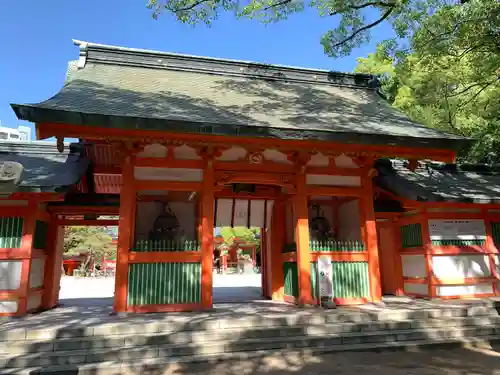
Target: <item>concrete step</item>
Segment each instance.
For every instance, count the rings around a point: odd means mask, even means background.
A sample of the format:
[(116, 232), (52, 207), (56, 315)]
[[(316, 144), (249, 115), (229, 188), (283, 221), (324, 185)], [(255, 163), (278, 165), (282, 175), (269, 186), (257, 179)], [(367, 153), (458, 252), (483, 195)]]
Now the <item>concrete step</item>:
[(217, 341), (244, 339), (266, 339), (276, 337), (307, 336), (317, 336), (335, 334), (346, 334), (360, 332), (388, 332), (400, 330), (444, 328), (467, 327), (500, 326), (500, 316), (474, 316), (457, 318), (420, 320), (389, 321), (362, 323), (338, 323), (306, 325), (263, 327), (241, 327), (221, 329), (210, 329), (198, 331), (172, 331), (168, 329), (166, 331), (150, 332), (142, 330), (140, 334), (134, 333), (124, 333), (111, 330), (106, 334), (106, 330), (87, 332), (88, 336), (61, 338), (44, 337), (40, 339), (11, 340), (0, 342), (0, 355), (19, 354), (34, 352), (44, 352), (110, 348), (122, 348), (142, 345), (179, 344), (202, 344)]
[(160, 356), (152, 358), (143, 358), (132, 360), (122, 360), (115, 358), (113, 360), (96, 363), (86, 363), (67, 365), (19, 367), (15, 368), (5, 368), (0, 371), (0, 375), (47, 375), (51, 374), (106, 375), (136, 375), (141, 373), (156, 374), (171, 374), (168, 366), (177, 363), (214, 363), (233, 360), (239, 361), (262, 357), (281, 356), (295, 356), (299, 358), (326, 353), (349, 351), (383, 351), (390, 350), (405, 351), (424, 350), (438, 347), (442, 348), (457, 347), (472, 347), (491, 348), (491, 343), (500, 341), (500, 335), (493, 336), (449, 338), (434, 338), (421, 340), (343, 345), (326, 345), (319, 347), (304, 347), (289, 349), (273, 349), (235, 352), (231, 351), (212, 354), (194, 355), (188, 355), (173, 357)]
[(500, 326), (496, 325), (479, 327), (454, 327), (427, 329), (417, 329), (347, 333), (305, 335), (285, 337), (251, 338), (237, 338), (230, 340), (218, 340), (200, 344), (196, 343), (177, 344), (167, 343), (149, 343), (133, 346), (98, 349), (92, 348), (77, 350), (60, 350), (48, 352), (33, 352), (16, 355), (17, 354), (0, 355), (0, 368), (21, 368), (41, 366), (78, 365), (88, 363), (94, 363), (114, 361), (123, 362), (155, 358), (173, 358), (185, 356), (207, 356), (232, 352), (247, 352), (267, 350), (279, 350), (303, 348), (332, 347), (342, 347), (349, 348), (354, 345), (366, 345), (367, 348), (381, 343), (396, 346), (406, 342), (420, 341), (425, 342), (444, 342), (448, 340), (473, 339), (484, 337), (492, 337), (500, 340)]
[(126, 317), (121, 321), (118, 317), (112, 321), (93, 326), (54, 326), (43, 328), (18, 328), (14, 321), (0, 326), (0, 342), (26, 340), (46, 340), (122, 334), (141, 334), (148, 333), (190, 331), (211, 331), (220, 329), (241, 328), (262, 328), (304, 325), (317, 325), (335, 323), (368, 324), (401, 321), (415, 321), (424, 322), (429, 320), (471, 317), (498, 317), (499, 314), (495, 308), (490, 305), (474, 305), (469, 307), (453, 307), (447, 308), (394, 310), (373, 306), (360, 309), (348, 309), (326, 310), (315, 308), (307, 314), (297, 314), (276, 316), (272, 315), (267, 316), (253, 315), (236, 318), (220, 318), (209, 315), (197, 315), (193, 317), (185, 316), (178, 317), (170, 316), (165, 321), (165, 315), (151, 315), (138, 320), (130, 320)]

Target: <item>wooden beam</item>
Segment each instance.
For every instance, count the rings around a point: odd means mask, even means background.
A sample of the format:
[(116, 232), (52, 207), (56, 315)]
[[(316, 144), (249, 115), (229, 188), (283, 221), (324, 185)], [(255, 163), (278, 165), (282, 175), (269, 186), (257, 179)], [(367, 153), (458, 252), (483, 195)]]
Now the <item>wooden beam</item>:
[(135, 167), (143, 167), (162, 168), (199, 169), (204, 169), (204, 164), (203, 160), (181, 159), (160, 158), (152, 157), (138, 157), (136, 163)]
[[(170, 191), (168, 190), (177, 191), (186, 191), (190, 192), (197, 191), (201, 191), (205, 185), (201, 182), (184, 182), (172, 181), (150, 180), (136, 180), (132, 183), (137, 191), (155, 191), (153, 190), (162, 191)], [(205, 175), (204, 180), (207, 179)]]
[(105, 219), (101, 220), (89, 220), (81, 219), (83, 220), (75, 219), (59, 219), (55, 221), (56, 225), (61, 226), (115, 226), (119, 225), (119, 220), (112, 220), (114, 219), (108, 220)]
[(364, 145), (314, 140), (284, 140), (273, 138), (239, 137), (189, 133), (172, 133), (149, 130), (123, 129), (76, 125), (61, 123), (37, 123), (36, 128), (39, 139), (49, 138), (55, 136), (82, 138), (92, 140), (106, 139), (127, 140), (139, 140), (148, 139), (163, 142), (168, 142), (174, 139), (179, 142), (199, 144), (209, 142), (213, 146), (225, 147), (229, 144), (254, 147), (257, 140), (260, 148), (269, 148), (292, 152), (299, 150), (315, 150), (328, 154), (333, 150), (338, 154), (345, 154), (349, 156), (364, 156), (373, 158), (388, 157), (397, 157), (409, 159), (423, 158), (452, 163), (456, 160), (456, 151), (445, 149), (437, 149), (420, 147), (416, 148), (405, 146), (379, 145)]
[(307, 185), (307, 195), (312, 196), (331, 196), (354, 197), (361, 197), (364, 193), (363, 189), (359, 187), (343, 187), (323, 186)]
[(185, 262), (189, 262), (198, 263), (202, 261), (202, 252), (165, 252), (130, 252), (128, 255), (128, 259), (129, 263), (148, 263)]
[(119, 215), (119, 211), (120, 207), (118, 206), (62, 206), (48, 206), (47, 209), (49, 212), (55, 215), (89, 215), (93, 214), (100, 215), (107, 215), (112, 216)]

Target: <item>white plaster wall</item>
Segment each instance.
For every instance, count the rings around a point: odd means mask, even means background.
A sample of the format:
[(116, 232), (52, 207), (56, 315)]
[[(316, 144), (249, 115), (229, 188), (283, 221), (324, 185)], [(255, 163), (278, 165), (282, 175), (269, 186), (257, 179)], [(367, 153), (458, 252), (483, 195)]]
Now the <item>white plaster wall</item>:
[(360, 177), (356, 176), (351, 176), (329, 175), (324, 175), (306, 174), (306, 183), (309, 185), (317, 185), (340, 186), (360, 186), (361, 182)]
[(29, 282), (30, 284), (30, 288), (38, 288), (43, 286), (44, 275), (44, 271), (45, 259), (33, 259), (31, 263), (30, 274), (30, 278)]
[(401, 255), (402, 260), (403, 276), (411, 278), (424, 278), (427, 276), (426, 271), (425, 255)]
[(240, 160), (245, 158), (247, 154), (247, 152), (244, 148), (240, 147), (233, 147), (229, 149), (222, 152), (221, 156), (218, 157), (217, 160), (222, 161), (235, 161)]
[(494, 258), (496, 271), (497, 271), (497, 274), (500, 274), (500, 255), (496, 255)]
[(307, 165), (310, 166), (326, 167), (329, 166), (330, 159), (326, 156), (321, 153), (317, 153), (317, 154), (312, 155)]
[(194, 169), (174, 168), (170, 169), (166, 168), (138, 167), (134, 167), (134, 172), (135, 178), (139, 180), (153, 180), (170, 181), (193, 182), (197, 182), (202, 181), (203, 177), (203, 170), (199, 169)]
[(443, 280), (450, 279), (476, 277), (487, 277), (491, 276), (491, 270), (488, 255), (469, 255), (447, 256), (443, 256), (433, 256), (432, 261), (433, 271), (436, 277)]
[(336, 157), (334, 158), (336, 167), (347, 168), (358, 168), (358, 167), (351, 157), (350, 157), (343, 154)]
[(338, 240), (347, 241), (360, 241), (361, 239), (360, 217), (358, 200), (353, 200), (342, 204), (339, 208), (339, 215), (338, 213), (339, 221), (338, 229), (339, 231), (338, 236)]
[(37, 294), (33, 294), (28, 297), (27, 305), (27, 309), (28, 311), (37, 309), (41, 306), (42, 298), (42, 294), (40, 293), (35, 293)]
[(15, 300), (3, 300), (1, 301), (0, 302), (0, 313), (16, 313), (18, 309), (18, 302)]
[(175, 159), (194, 160), (198, 160), (202, 158), (197, 154), (197, 153), (195, 149), (186, 145), (181, 145), (183, 146), (176, 147), (174, 150), (174, 157)]
[(288, 164), (292, 164), (292, 162), (288, 159), (287, 155), (279, 151), (271, 149), (266, 149), (262, 154), (265, 159), (276, 163)]
[(167, 148), (164, 146), (160, 144), (154, 143), (156, 144), (151, 144), (144, 147), (144, 148), (141, 152), (137, 154), (137, 157), (150, 157), (163, 158), (167, 156), (168, 152)]
[(460, 295), (465, 296), (477, 294), (489, 294), (493, 293), (492, 283), (487, 284), (468, 285), (446, 286), (436, 286), (436, 292), (438, 296), (458, 296)]
[[(137, 202), (136, 219), (136, 240), (147, 240), (151, 229), (153, 228), (154, 222), (158, 215), (162, 212), (163, 208), (161, 204), (154, 202)], [(197, 225), (196, 221), (196, 208), (194, 202), (171, 202), (169, 205), (173, 213), (176, 217), (183, 232), (184, 237), (188, 240), (197, 240), (197, 235), (195, 229)]]
[(417, 284), (405, 283), (404, 286), (404, 292), (409, 293), (413, 293), (423, 295), (428, 295), (428, 285), (424, 284)]
[(15, 290), (20, 287), (21, 277), (21, 269), (22, 265), (21, 261), (15, 260), (2, 260), (0, 263), (0, 290)]

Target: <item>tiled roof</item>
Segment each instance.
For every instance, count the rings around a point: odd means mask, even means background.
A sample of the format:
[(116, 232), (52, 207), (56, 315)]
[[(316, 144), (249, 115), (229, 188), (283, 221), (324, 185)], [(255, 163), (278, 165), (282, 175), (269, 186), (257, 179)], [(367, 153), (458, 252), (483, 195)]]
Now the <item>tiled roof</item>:
[(479, 203), (485, 204), (492, 203), (496, 204), (500, 203), (500, 168), (481, 165), (472, 165), (466, 164), (458, 165), (434, 163), (422, 163), (413, 171), (407, 168), (405, 162), (393, 160), (382, 159), (377, 161), (376, 166), (379, 172), (375, 180), (377, 185), (397, 195), (413, 201), (434, 202), (442, 202), (447, 201), (456, 202)]
[(35, 122), (57, 122), (108, 127), (174, 131), (215, 134), (269, 137), (285, 139), (312, 139), (367, 144), (391, 144), (452, 149), (459, 149), (469, 142), (465, 139), (440, 132), (412, 122), (402, 114), (391, 107), (378, 95), (372, 76), (350, 74), (181, 55), (91, 44), (78, 42), (82, 50), (79, 63), (71, 63), (65, 86), (54, 97), (37, 104), (12, 105), (19, 118)]
[(88, 167), (88, 162), (86, 158), (81, 155), (81, 148), (79, 144), (67, 144), (64, 151), (60, 153), (57, 151), (55, 143), (47, 142), (16, 142), (4, 141), (0, 143), (0, 164), (7, 162), (16, 162), (21, 164), (24, 168), (18, 186), (7, 187), (6, 183), (1, 183), (0, 190), (5, 194), (5, 188), (14, 190), (10, 192), (54, 192), (65, 191), (66, 189), (79, 181), (85, 173)]

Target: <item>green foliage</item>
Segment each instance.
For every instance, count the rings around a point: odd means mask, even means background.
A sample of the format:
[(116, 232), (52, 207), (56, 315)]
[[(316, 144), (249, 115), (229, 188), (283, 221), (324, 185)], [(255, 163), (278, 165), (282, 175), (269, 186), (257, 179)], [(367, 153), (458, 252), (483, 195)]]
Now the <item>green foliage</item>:
[(389, 101), (397, 108), (403, 111), (413, 120), (437, 129), (472, 138), (477, 140), (470, 150), (465, 150), (460, 156), (462, 160), (473, 162), (492, 163), (500, 163), (500, 103), (500, 3), (496, 0), (473, 0), (462, 6), (445, 6), (422, 21), (410, 40), (410, 47), (406, 54), (394, 54), (394, 44), (385, 43), (379, 46), (376, 52), (358, 60), (357, 72), (376, 74), (381, 77), (382, 90)]
[(91, 226), (65, 226), (64, 249), (64, 253), (70, 255), (78, 255), (84, 252), (89, 254), (88, 262), (83, 267), (87, 267), (88, 263), (93, 260), (95, 264), (99, 264), (104, 255), (107, 259), (116, 259), (116, 245), (112, 245), (112, 239), (105, 227)]
[(299, 13), (308, 8), (312, 8), (316, 10), (319, 17), (326, 18), (333, 17), (338, 25), (322, 35), (321, 42), (327, 55), (334, 57), (349, 55), (353, 49), (371, 41), (371, 29), (384, 22), (389, 22), (398, 36), (402, 38), (410, 37), (413, 33), (427, 17), (440, 9), (458, 7), (468, 2), (476, 3), (484, 0), (310, 0), (248, 0), (244, 1), (236, 0), (149, 0), (148, 6), (153, 12), (153, 17), (156, 18), (164, 11), (172, 13), (178, 21), (192, 25), (202, 23), (210, 25), (224, 12), (233, 12), (237, 18), (254, 19), (263, 23), (270, 23), (285, 20), (292, 14)]
[(227, 227), (222, 227), (220, 232), (223, 237), (226, 244), (232, 244), (234, 239), (237, 238), (243, 240), (248, 243), (260, 244), (260, 238), (257, 238), (261, 228), (255, 227), (248, 228), (244, 227), (233, 227), (235, 228)]

